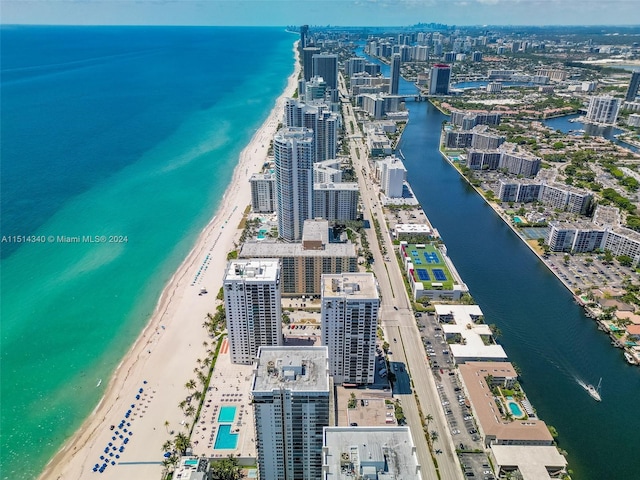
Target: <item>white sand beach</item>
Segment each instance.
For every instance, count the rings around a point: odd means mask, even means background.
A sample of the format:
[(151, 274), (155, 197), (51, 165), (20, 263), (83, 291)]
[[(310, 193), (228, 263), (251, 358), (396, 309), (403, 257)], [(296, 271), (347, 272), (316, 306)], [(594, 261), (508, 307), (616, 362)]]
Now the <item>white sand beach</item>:
[[(249, 177), (260, 170), (266, 158), (268, 147), (282, 116), (285, 99), (293, 94), (301, 67), (296, 60), (295, 72), (288, 78), (287, 86), (264, 123), (241, 154), (231, 182), (214, 217), (202, 232), (195, 246), (165, 287), (150, 321), (133, 345), (111, 378), (101, 401), (85, 422), (48, 464), (39, 478), (74, 480), (96, 477), (111, 479), (137, 478), (158, 480), (162, 469), (162, 444), (170, 438), (169, 431), (188, 433), (181, 422), (189, 421), (177, 405), (188, 395), (185, 383), (194, 376), (197, 358), (206, 358), (205, 341), (211, 341), (202, 325), (208, 313), (215, 313), (215, 296), (221, 286), (228, 251), (233, 249), (241, 233), (238, 228), (245, 208), (251, 203)], [(92, 468), (108, 460), (109, 465), (102, 474), (95, 473)], [(199, 295), (203, 286), (208, 290), (207, 294)]]

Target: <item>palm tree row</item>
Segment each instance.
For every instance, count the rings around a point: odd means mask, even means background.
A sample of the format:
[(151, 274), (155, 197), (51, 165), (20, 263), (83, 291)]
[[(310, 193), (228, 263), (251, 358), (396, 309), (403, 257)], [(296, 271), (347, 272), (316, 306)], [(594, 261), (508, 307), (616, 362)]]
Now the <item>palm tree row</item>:
[[(165, 468), (167, 473), (173, 469), (178, 463), (180, 458), (191, 445), (190, 440), (191, 431), (190, 428), (196, 423), (205, 395), (204, 396), (214, 366), (214, 362), (221, 344), (221, 338), (219, 337), (215, 349), (209, 347), (209, 342), (204, 340), (202, 345), (206, 350), (207, 356), (203, 359), (196, 359), (197, 366), (194, 370), (197, 380), (191, 378), (184, 385), (188, 392), (188, 396), (177, 405), (182, 411), (186, 417), (193, 418), (192, 422), (184, 422), (185, 431), (179, 433), (172, 439), (165, 442), (162, 446), (163, 452), (171, 454), (164, 459), (162, 463)], [(173, 434), (173, 430), (169, 431), (169, 420), (163, 422), (168, 434)], [(198, 403), (197, 408), (189, 402), (194, 398)], [(205, 327), (211, 330), (205, 321)]]

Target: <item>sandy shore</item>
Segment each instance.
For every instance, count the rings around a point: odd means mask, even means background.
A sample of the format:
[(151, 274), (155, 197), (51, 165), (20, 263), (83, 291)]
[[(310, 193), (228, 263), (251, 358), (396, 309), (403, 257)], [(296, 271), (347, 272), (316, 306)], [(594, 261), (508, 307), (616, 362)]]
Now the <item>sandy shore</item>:
[[(84, 423), (47, 465), (39, 478), (75, 480), (94, 477), (119, 479), (130, 478), (158, 480), (162, 469), (162, 444), (170, 438), (169, 430), (186, 432), (183, 422), (193, 420), (185, 417), (178, 405), (188, 394), (185, 383), (196, 375), (192, 372), (198, 360), (206, 357), (205, 341), (210, 341), (202, 325), (208, 312), (214, 313), (214, 297), (221, 286), (227, 253), (233, 249), (241, 233), (238, 228), (244, 210), (251, 201), (249, 177), (260, 170), (266, 158), (268, 147), (282, 117), (285, 99), (294, 93), (300, 69), (296, 60), (295, 72), (288, 78), (287, 86), (264, 123), (241, 154), (231, 182), (215, 215), (202, 232), (195, 246), (165, 287), (150, 321), (115, 371), (100, 402)], [(103, 463), (102, 456), (109, 460), (109, 465), (102, 474), (92, 472), (94, 465)], [(199, 295), (204, 286), (210, 293)]]

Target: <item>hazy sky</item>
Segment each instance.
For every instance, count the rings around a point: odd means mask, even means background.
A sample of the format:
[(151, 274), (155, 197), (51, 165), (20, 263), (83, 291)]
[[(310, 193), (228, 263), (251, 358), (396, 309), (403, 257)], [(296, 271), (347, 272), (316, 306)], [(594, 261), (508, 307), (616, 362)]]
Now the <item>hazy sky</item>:
[(274, 26), (307, 24), (314, 25), (410, 25), (420, 22), (433, 22), (459, 25), (640, 25), (640, 0), (0, 0), (0, 19), (3, 24), (71, 24), (180, 25), (252, 25)]

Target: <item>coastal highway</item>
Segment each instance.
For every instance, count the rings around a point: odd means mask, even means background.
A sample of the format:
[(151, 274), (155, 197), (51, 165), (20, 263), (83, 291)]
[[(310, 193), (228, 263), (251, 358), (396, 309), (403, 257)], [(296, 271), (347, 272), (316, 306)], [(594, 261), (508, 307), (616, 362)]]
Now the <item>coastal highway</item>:
[[(365, 217), (371, 221), (371, 228), (365, 230), (373, 257), (373, 269), (379, 284), (381, 299), (380, 317), (383, 330), (390, 345), (390, 363), (398, 369), (394, 373), (399, 377), (394, 387), (394, 396), (401, 399), (401, 403), (417, 449), (418, 459), (422, 467), (422, 476), (426, 479), (462, 480), (463, 476), (439, 398), (434, 377), (429, 367), (409, 299), (405, 288), (401, 270), (396, 259), (393, 246), (378, 196), (378, 189), (373, 180), (373, 171), (368, 160), (367, 149), (357, 124), (352, 105), (344, 100), (342, 110), (346, 134), (349, 139), (349, 150), (358, 178)], [(431, 453), (424, 432), (428, 435), (432, 431), (437, 432), (438, 438), (434, 443), (434, 449), (441, 450), (442, 454)], [(418, 398), (423, 415), (431, 414), (433, 418), (427, 429), (423, 427), (414, 393)], [(373, 222), (374, 217), (380, 226), (386, 255), (381, 252)], [(340, 75), (340, 92), (347, 99), (347, 94), (344, 78)], [(439, 477), (433, 459), (437, 461)], [(385, 256), (391, 260), (385, 262)]]

